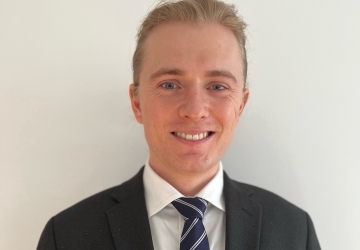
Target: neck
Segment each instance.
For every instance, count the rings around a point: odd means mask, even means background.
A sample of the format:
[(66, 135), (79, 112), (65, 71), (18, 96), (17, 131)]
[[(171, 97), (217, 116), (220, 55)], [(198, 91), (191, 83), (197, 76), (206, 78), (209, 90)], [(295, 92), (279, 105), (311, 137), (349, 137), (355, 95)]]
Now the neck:
[(150, 165), (153, 170), (157, 174), (185, 196), (194, 196), (202, 190), (213, 178), (216, 174), (219, 168), (219, 163), (213, 166), (208, 169), (200, 171), (181, 171), (164, 167), (159, 167), (159, 165), (154, 165), (150, 161)]

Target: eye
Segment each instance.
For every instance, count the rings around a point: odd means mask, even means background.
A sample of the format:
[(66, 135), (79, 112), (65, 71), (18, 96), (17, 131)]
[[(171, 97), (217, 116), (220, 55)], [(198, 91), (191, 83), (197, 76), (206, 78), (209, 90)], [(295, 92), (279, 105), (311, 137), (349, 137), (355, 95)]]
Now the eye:
[(177, 88), (177, 85), (171, 82), (166, 82), (161, 85), (164, 89), (173, 89)]
[(219, 91), (227, 89), (225, 86), (221, 85), (213, 85), (209, 88), (212, 90), (216, 90)]

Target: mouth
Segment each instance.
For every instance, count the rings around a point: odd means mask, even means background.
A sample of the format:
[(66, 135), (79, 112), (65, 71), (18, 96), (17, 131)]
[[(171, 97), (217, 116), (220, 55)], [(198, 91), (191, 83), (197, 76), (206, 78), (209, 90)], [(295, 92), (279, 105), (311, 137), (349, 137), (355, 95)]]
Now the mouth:
[(205, 132), (196, 134), (188, 134), (181, 132), (172, 132), (172, 134), (180, 138), (190, 141), (195, 141), (204, 139), (214, 134), (215, 133), (211, 131), (207, 131), (209, 132)]

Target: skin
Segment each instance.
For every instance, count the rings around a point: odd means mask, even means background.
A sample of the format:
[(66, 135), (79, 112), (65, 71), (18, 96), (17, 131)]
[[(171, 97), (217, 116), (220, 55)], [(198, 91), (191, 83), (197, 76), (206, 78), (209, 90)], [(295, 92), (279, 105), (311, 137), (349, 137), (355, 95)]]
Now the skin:
[[(137, 93), (134, 92), (134, 84), (130, 85), (129, 92), (134, 114), (138, 122), (143, 124), (145, 135), (150, 151), (150, 165), (155, 172), (185, 196), (195, 196), (214, 176), (218, 170), (220, 160), (230, 145), (237, 125), (248, 98), (249, 92), (244, 86), (241, 57), (237, 41), (233, 33), (227, 28), (219, 24), (211, 23), (198, 24), (179, 22), (170, 22), (158, 26), (150, 34), (145, 44), (145, 50)], [(176, 136), (175, 131), (193, 135), (209, 131), (210, 136), (200, 140), (190, 141)]]

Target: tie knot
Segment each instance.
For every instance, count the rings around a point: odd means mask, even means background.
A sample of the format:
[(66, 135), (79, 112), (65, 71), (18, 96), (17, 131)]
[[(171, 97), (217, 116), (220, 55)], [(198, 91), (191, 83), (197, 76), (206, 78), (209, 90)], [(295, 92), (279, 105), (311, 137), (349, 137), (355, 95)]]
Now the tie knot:
[(194, 198), (189, 198), (183, 197), (177, 199), (172, 202), (173, 205), (184, 218), (186, 220), (190, 218), (198, 218), (202, 219), (204, 215), (208, 202), (205, 200), (201, 198), (196, 197)]

